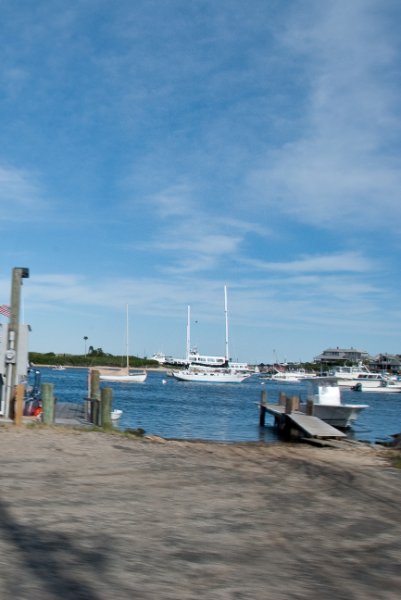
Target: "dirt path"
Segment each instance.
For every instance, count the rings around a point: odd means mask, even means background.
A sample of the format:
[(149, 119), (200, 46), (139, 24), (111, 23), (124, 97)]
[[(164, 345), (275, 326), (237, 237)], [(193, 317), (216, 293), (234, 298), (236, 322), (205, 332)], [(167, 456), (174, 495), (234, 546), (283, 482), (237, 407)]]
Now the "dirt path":
[(45, 600), (54, 599), (117, 600), (121, 599), (168, 600), (288, 600), (292, 599), (399, 600), (401, 587), (401, 545), (400, 494), (401, 472), (388, 465), (387, 451), (363, 446), (347, 450), (321, 449), (303, 445), (223, 445), (207, 443), (140, 441), (118, 435), (50, 429), (21, 429), (0, 427), (1, 482), (0, 495), (0, 599), (5, 600)]

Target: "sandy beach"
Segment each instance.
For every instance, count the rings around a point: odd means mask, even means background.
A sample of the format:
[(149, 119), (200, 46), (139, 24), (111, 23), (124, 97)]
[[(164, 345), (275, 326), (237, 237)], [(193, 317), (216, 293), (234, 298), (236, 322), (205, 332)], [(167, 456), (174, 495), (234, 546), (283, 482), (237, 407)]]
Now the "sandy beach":
[(126, 438), (122, 435), (57, 428), (1, 426), (0, 431), (1, 475), (0, 598), (21, 600), (78, 599), (93, 600), (144, 599), (283, 600), (294, 599), (395, 600), (401, 596), (401, 525), (399, 504), (401, 471), (392, 467), (387, 449), (359, 444), (346, 449), (318, 448), (302, 444), (221, 444)]

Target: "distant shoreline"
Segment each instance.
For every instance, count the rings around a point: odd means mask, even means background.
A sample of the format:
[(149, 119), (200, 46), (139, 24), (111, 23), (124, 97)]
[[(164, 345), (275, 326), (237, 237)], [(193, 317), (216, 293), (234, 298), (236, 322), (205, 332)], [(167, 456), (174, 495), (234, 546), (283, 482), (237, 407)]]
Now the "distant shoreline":
[[(155, 372), (165, 372), (171, 369), (164, 367), (130, 367), (130, 370), (143, 370)], [(66, 369), (89, 369), (104, 368), (104, 366), (89, 366), (67, 365), (61, 365)], [(31, 363), (30, 366), (35, 369), (44, 368), (48, 368), (54, 370), (60, 370), (57, 365), (47, 364), (39, 364)], [(114, 367), (109, 367), (112, 368)]]

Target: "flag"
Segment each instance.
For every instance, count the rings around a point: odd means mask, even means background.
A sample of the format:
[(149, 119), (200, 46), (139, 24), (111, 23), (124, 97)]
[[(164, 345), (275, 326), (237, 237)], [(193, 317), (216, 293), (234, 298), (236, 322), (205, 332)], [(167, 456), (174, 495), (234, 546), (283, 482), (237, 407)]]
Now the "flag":
[(10, 306), (5, 304), (1, 305), (0, 306), (0, 314), (5, 316), (9, 318), (10, 316)]

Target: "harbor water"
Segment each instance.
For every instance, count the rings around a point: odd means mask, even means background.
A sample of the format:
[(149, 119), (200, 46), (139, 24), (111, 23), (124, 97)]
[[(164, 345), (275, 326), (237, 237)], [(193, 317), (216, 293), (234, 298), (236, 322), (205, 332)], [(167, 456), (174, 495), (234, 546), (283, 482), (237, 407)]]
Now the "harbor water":
[[(266, 415), (266, 427), (259, 428), (259, 404), (262, 390), (266, 390), (269, 402), (276, 402), (280, 391), (306, 399), (308, 394), (308, 383), (292, 384), (272, 383), (255, 375), (240, 384), (210, 384), (179, 382), (162, 372), (149, 371), (146, 383), (138, 384), (109, 383), (103, 386), (113, 388), (113, 408), (124, 411), (116, 426), (121, 430), (142, 427), (146, 433), (171, 439), (204, 440), (222, 442), (255, 442), (260, 441), (272, 443), (278, 441), (271, 416)], [(401, 432), (401, 393), (386, 394), (373, 392), (365, 393), (342, 390), (342, 402), (369, 405), (361, 414), (348, 435), (357, 440), (372, 442), (391, 441), (391, 435)], [(84, 369), (53, 370), (49, 368), (40, 368), (42, 383), (53, 383), (55, 397), (61, 402), (82, 402), (87, 397), (88, 371)]]

